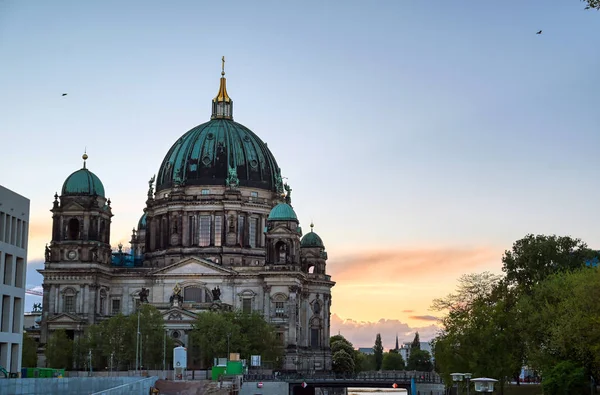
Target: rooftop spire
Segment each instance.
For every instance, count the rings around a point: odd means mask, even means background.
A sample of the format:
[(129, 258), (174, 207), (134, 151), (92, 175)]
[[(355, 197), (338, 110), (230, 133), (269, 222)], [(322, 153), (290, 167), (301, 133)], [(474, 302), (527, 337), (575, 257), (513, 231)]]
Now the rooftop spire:
[(222, 69), (221, 74), (219, 91), (217, 95), (213, 100), (212, 110), (212, 114), (211, 119), (232, 119), (232, 105), (233, 103), (230, 97), (228, 96), (226, 88), (226, 81), (224, 68), (225, 66), (225, 58), (223, 55), (222, 60)]
[(86, 152), (86, 147), (84, 150), (84, 154), (82, 156), (83, 162), (84, 160), (83, 164), (83, 168), (86, 169), (86, 161), (88, 158), (88, 156)]

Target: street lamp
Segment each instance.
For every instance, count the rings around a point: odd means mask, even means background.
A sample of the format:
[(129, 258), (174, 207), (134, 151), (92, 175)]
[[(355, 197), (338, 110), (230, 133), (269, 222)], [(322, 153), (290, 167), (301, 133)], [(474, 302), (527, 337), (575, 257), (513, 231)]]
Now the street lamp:
[(470, 391), (470, 380), (473, 374), (469, 373), (451, 373), (452, 378), (453, 382), (455, 382), (457, 386), (457, 390), (458, 392), (459, 385), (458, 383), (463, 381), (463, 379), (466, 379), (467, 383), (467, 395), (469, 395)]
[(474, 382), (476, 392), (483, 392), (492, 393), (494, 390), (494, 385), (498, 380), (490, 378), (484, 378), (475, 378), (471, 380)]
[(470, 373), (464, 373), (464, 378), (466, 379), (467, 383), (467, 395), (470, 395), (470, 380), (472, 376), (472, 374)]

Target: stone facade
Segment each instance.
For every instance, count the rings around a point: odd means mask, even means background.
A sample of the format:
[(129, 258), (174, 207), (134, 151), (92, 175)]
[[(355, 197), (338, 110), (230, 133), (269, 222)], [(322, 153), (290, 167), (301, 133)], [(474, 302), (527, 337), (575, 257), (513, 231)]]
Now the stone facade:
[[(100, 196), (104, 191), (99, 179), (91, 177), (96, 184), (88, 188), (64, 184), (61, 196), (57, 194), (52, 208), (53, 222), (52, 242), (47, 246), (45, 268), (40, 271), (44, 277), (41, 342), (46, 343), (49, 334), (58, 329), (65, 329), (74, 339), (82, 335), (86, 327), (118, 313), (134, 314), (139, 303), (149, 302), (162, 312), (169, 335), (179, 344), (189, 345), (188, 333), (196, 316), (207, 310), (238, 309), (245, 312), (258, 311), (273, 325), (286, 350), (283, 368), (287, 370), (331, 370), (331, 355), (329, 346), (331, 289), (334, 284), (326, 273), (326, 253), (323, 244), (302, 246), (302, 231), (291, 205), (291, 188), (281, 182), (280, 170), (274, 161), (256, 164), (256, 160), (247, 159), (251, 165), (272, 171), (272, 183), (263, 185), (248, 176), (246, 180), (237, 177), (244, 171), (230, 164), (228, 177), (219, 182), (220, 173), (206, 160), (197, 166), (206, 165), (204, 184), (175, 170), (172, 177), (161, 176), (154, 192), (154, 177), (150, 180), (145, 212), (132, 233), (129, 252), (120, 245), (114, 252), (109, 244), (112, 212), (110, 199)], [(247, 132), (230, 119), (214, 114), (208, 125), (218, 134), (220, 125)], [(241, 154), (258, 157), (262, 154), (237, 150), (234, 146), (219, 146), (230, 157)], [(171, 149), (158, 174), (167, 174), (177, 163), (168, 161)], [(264, 144), (253, 134), (254, 145)], [(228, 96), (225, 109), (233, 104)], [(261, 150), (271, 156), (265, 144)], [(194, 159), (187, 158), (187, 167)], [(224, 77), (220, 83), (224, 90)]]

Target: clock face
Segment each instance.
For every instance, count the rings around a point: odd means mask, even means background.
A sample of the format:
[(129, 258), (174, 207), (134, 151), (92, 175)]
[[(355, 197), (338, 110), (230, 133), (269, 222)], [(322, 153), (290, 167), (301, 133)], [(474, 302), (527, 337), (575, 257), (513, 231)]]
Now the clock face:
[(74, 260), (77, 256), (77, 253), (74, 251), (69, 251), (68, 253), (68, 257), (70, 260)]

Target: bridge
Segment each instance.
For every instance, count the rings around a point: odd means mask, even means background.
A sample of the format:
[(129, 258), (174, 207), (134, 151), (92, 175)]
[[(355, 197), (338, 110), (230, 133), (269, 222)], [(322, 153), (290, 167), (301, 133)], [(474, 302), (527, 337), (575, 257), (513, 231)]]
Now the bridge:
[(444, 384), (440, 376), (433, 372), (399, 371), (384, 371), (382, 372), (362, 372), (350, 374), (327, 372), (304, 373), (290, 372), (283, 372), (270, 375), (252, 374), (244, 375), (244, 382), (254, 382), (258, 383), (271, 382), (287, 383), (289, 387), (289, 395), (315, 394), (315, 388), (347, 388), (351, 387), (362, 388), (402, 388), (407, 390), (408, 394), (431, 395), (442, 395), (444, 391)]

